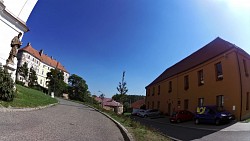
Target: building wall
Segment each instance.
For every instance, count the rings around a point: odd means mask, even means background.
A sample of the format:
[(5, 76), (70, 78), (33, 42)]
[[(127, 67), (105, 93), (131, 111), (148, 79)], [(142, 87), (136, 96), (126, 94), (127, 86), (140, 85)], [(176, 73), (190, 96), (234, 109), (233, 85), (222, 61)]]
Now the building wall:
[[(240, 72), (244, 71), (243, 66), (243, 58), (242, 54), (237, 58), (236, 50), (231, 50), (206, 62), (205, 62), (198, 66), (181, 73), (152, 86), (147, 87), (147, 95), (146, 102), (147, 108), (154, 108), (158, 109), (162, 112), (170, 115), (173, 111), (178, 110), (185, 109), (184, 101), (188, 99), (188, 106), (187, 110), (195, 112), (198, 105), (198, 98), (204, 98), (204, 105), (216, 105), (216, 97), (220, 95), (224, 95), (224, 103), (223, 108), (232, 113), (235, 114), (237, 119), (240, 119), (240, 114), (242, 111), (242, 119), (248, 117), (250, 113), (249, 110), (244, 110), (246, 106), (246, 96), (248, 92), (250, 92), (249, 86), (250, 82), (250, 78), (243, 75), (241, 80), (240, 77)], [(221, 61), (223, 73), (223, 80), (217, 80), (216, 77), (215, 64)], [(204, 85), (198, 86), (198, 71), (203, 70), (204, 78)], [(184, 87), (184, 77), (188, 75), (189, 81), (189, 88), (185, 90)], [(172, 83), (172, 92), (169, 91), (169, 84), (170, 80)], [(250, 62), (248, 57), (247, 61), (247, 65), (250, 70)], [(239, 69), (238, 64), (238, 59), (239, 57), (240, 67), (242, 69)], [(241, 103), (241, 90), (243, 95), (242, 99), (242, 106)], [(153, 89), (155, 89), (154, 96), (152, 96), (153, 93)], [(160, 87), (160, 93), (158, 94), (159, 85)], [(241, 112), (241, 105), (243, 109)], [(242, 79), (242, 84), (240, 83)]]
[[(48, 88), (46, 83), (47, 79), (46, 79), (48, 71), (49, 73), (51, 69), (55, 69), (54, 67), (47, 64), (41, 61), (40, 60), (29, 53), (22, 51), (23, 52), (19, 52), (17, 57), (18, 59), (18, 65), (19, 67), (23, 65), (26, 62), (28, 64), (28, 68), (34, 67), (33, 68), (36, 72), (38, 78), (37, 81), (39, 85), (45, 88)], [(69, 73), (65, 72), (63, 72), (64, 74), (64, 81), (67, 85), (68, 83)], [(17, 78), (19, 81), (23, 81), (24, 79), (18, 74), (17, 73)]]
[[(242, 84), (241, 82), (242, 88), (242, 119), (245, 119), (250, 117), (250, 69), (250, 56), (244, 52), (240, 51), (238, 51), (238, 62), (240, 67), (239, 70), (241, 71), (240, 76), (241, 74), (241, 78)], [(248, 98), (247, 96), (248, 94)]]
[(23, 21), (26, 22), (29, 16), (32, 11), (32, 10), (36, 4), (38, 0), (4, 0), (4, 3), (9, 11)]
[[(1, 48), (0, 53), (0, 65), (5, 65), (11, 49), (10, 44), (11, 40), (16, 36), (17, 36), (19, 32), (23, 33), (28, 31), (28, 27), (26, 26), (26, 22), (37, 1), (38, 0), (1, 0), (0, 3), (0, 44)], [(12, 72), (12, 78), (15, 82), (15, 71)], [(17, 65), (17, 61), (15, 61), (14, 67), (15, 69)]]

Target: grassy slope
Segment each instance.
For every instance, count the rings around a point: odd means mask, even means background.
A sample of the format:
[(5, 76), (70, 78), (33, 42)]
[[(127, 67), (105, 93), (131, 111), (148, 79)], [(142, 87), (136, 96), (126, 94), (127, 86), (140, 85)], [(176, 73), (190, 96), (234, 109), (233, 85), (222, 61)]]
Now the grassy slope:
[(8, 102), (0, 101), (0, 104), (5, 107), (10, 107), (8, 106), (20, 108), (25, 107), (34, 107), (43, 106), (55, 103), (57, 103), (57, 100), (54, 98), (49, 97), (51, 96), (46, 95), (43, 93), (39, 91), (32, 89), (24, 87), (20, 85), (16, 85), (17, 89), (17, 94), (12, 102)]
[(168, 137), (162, 135), (158, 132), (153, 129), (148, 128), (144, 126), (137, 122), (133, 121), (128, 117), (121, 116), (114, 114), (116, 113), (109, 112), (105, 112), (108, 114), (113, 118), (120, 123), (131, 133), (132, 133), (133, 137), (135, 140), (136, 141), (171, 141), (171, 139), (167, 138)]

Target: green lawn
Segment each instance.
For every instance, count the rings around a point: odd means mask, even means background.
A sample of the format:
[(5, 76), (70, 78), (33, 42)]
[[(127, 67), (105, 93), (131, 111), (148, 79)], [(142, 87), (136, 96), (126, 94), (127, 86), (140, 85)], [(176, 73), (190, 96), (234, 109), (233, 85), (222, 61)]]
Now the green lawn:
[(248, 123), (249, 121), (250, 123), (250, 118), (244, 121)]
[(16, 85), (17, 89), (17, 93), (13, 101), (11, 102), (0, 101), (0, 104), (5, 107), (9, 107), (9, 106), (18, 108), (29, 107), (34, 107), (43, 106), (56, 103), (58, 102), (55, 98), (51, 98), (51, 97), (45, 94), (40, 91), (24, 87), (20, 85)]
[(113, 112), (108, 111), (104, 111), (105, 113), (109, 115), (114, 119), (123, 125), (132, 135), (135, 141), (171, 141), (171, 139), (165, 136), (164, 136), (157, 131), (151, 128), (149, 128), (140, 124), (140, 123), (133, 121), (130, 119), (129, 114), (123, 115), (118, 115)]

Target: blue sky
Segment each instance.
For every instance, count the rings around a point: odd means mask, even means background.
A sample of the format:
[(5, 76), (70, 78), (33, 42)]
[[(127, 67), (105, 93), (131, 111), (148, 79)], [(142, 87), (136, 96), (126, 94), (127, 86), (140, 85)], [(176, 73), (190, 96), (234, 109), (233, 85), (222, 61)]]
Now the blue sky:
[(38, 50), (43, 49), (45, 53), (55, 58), (62, 63), (71, 74), (76, 74), (85, 79), (92, 94), (101, 95), (98, 91), (102, 91), (107, 98), (117, 93), (116, 87), (121, 80), (122, 72), (126, 71), (125, 79), (127, 83), (128, 90), (128, 94), (145, 95), (145, 87), (166, 69), (181, 60), (219, 36), (228, 41), (235, 44), (250, 53), (250, 2), (247, 0), (149, 0), (76, 0), (72, 1), (60, 0), (39, 0), (33, 11), (27, 23), (30, 31), (24, 34), (23, 41), (23, 45), (30, 41), (34, 48)]

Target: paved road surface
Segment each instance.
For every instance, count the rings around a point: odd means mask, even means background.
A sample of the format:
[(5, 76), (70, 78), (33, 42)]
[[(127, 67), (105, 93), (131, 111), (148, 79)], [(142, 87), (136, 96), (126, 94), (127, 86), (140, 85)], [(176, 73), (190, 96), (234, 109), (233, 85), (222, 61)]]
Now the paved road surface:
[(86, 106), (63, 100), (60, 99), (60, 104), (52, 107), (40, 110), (25, 112), (0, 112), (0, 140), (3, 141), (70, 141), (124, 141), (123, 137), (120, 131), (116, 125), (109, 119), (103, 115), (96, 111)]
[(240, 131), (235, 131), (233, 127), (236, 125), (235, 122), (231, 122), (230, 124), (226, 124), (218, 126), (217, 126), (210, 124), (205, 124), (195, 125), (193, 121), (176, 124), (169, 123), (169, 122), (168, 118), (164, 117), (156, 118), (150, 119), (152, 118), (142, 118), (138, 117), (134, 116), (136, 117), (132, 117), (132, 119), (152, 128), (154, 128), (166, 135), (169, 136), (173, 137), (173, 138), (185, 141), (195, 140), (196, 141), (250, 141), (250, 127), (245, 127), (245, 129), (241, 129)]

